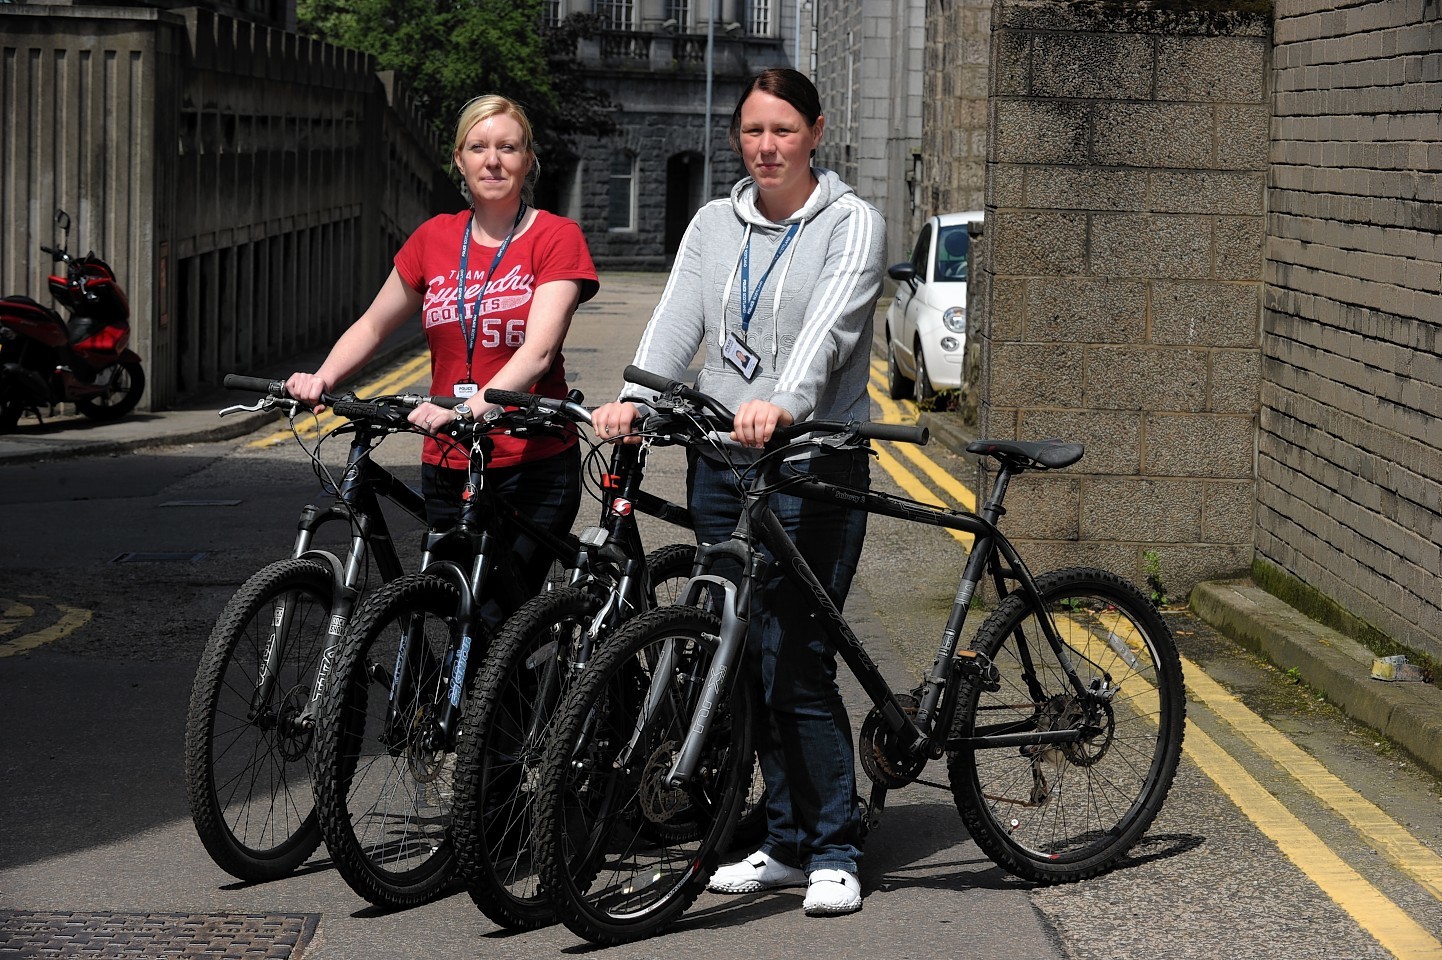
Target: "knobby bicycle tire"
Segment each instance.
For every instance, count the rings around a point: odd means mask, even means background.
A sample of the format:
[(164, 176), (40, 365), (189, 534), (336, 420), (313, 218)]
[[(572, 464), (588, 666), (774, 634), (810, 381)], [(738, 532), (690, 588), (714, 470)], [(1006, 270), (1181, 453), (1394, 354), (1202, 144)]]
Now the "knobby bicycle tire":
[[(543, 892), (569, 929), (593, 943), (617, 944), (652, 935), (677, 918), (699, 895), (729, 840), (749, 782), (753, 758), (749, 698), (739, 688), (717, 709), (694, 782), (679, 790), (663, 783), (687, 730), (715, 648), (720, 618), (693, 608), (672, 606), (645, 613), (618, 630), (586, 668), (557, 717), (538, 785), (535, 848)], [(680, 818), (695, 824), (695, 829), (678, 829), (676, 841), (657, 840), (656, 825), (675, 826)]]
[[(450, 692), (448, 655), (460, 600), (456, 586), (435, 575), (411, 574), (394, 580), (372, 593), (353, 620), (324, 691), (316, 745), (315, 796), (323, 835), (336, 867), (351, 888), (376, 906), (400, 909), (426, 903), (440, 893), (454, 874), (453, 848), (446, 835), (450, 820), (454, 755), (437, 728), (438, 709)], [(408, 680), (393, 706), (389, 701), (404, 637)], [(472, 656), (482, 655), (485, 637), (474, 638)]]
[(999, 671), (999, 690), (989, 690), (975, 680), (964, 687), (954, 734), (959, 737), (1065, 729), (1091, 724), (1092, 731), (1077, 742), (1046, 745), (956, 749), (949, 753), (950, 782), (960, 816), (978, 846), (1002, 868), (1036, 883), (1068, 882), (1091, 878), (1116, 866), (1152, 823), (1173, 783), (1184, 734), (1185, 701), (1180, 663), (1170, 630), (1147, 598), (1125, 579), (1100, 569), (1070, 568), (1039, 577), (1036, 583), (1081, 680), (1114, 693), (1090, 720), (1044, 636), (1037, 616), (1020, 593), (1006, 598), (982, 625), (971, 647), (989, 657)]
[(555, 712), (572, 684), (575, 656), (603, 600), (585, 589), (563, 588), (532, 599), (507, 621), (492, 645), (467, 698), (462, 734), (457, 750), (452, 832), (459, 868), (475, 904), (490, 920), (510, 929), (533, 929), (552, 923), (555, 917), (547, 899), (540, 895), (532, 850), (535, 783)]
[[(290, 874), (314, 852), (322, 839), (314, 805), (311, 768), (313, 728), (302, 725), (300, 716), (311, 696), (314, 677), (325, 646), (334, 586), (330, 569), (318, 560), (290, 559), (268, 565), (250, 577), (227, 602), (210, 635), (195, 676), (187, 713), (185, 765), (188, 798), (196, 830), (208, 854), (226, 873), (248, 882), (272, 881)], [(255, 702), (266, 652), (274, 634), (278, 669), (266, 703)], [(287, 605), (286, 633), (275, 636), (281, 604)]]
[[(606, 584), (597, 583), (590, 588), (564, 588), (532, 599), (510, 618), (496, 637), (468, 695), (461, 738), (458, 745), (452, 832), (460, 872), (476, 905), (489, 919), (509, 929), (534, 929), (554, 922), (554, 911), (540, 891), (533, 850), (535, 784), (556, 712), (574, 681), (576, 659), (605, 602)], [(645, 558), (653, 605), (674, 604), (691, 573), (695, 554), (694, 544), (674, 544), (652, 551)]]

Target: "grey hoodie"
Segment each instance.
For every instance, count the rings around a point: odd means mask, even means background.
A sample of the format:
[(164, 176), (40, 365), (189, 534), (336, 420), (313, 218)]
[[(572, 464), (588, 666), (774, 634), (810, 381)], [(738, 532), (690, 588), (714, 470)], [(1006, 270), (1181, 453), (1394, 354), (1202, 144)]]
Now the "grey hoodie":
[[(766, 399), (788, 411), (796, 419), (869, 420), (868, 380), (872, 318), (884, 271), (885, 224), (878, 210), (862, 199), (831, 170), (812, 168), (819, 182), (804, 207), (780, 224), (768, 220), (756, 207), (757, 188), (748, 176), (737, 183), (728, 199), (713, 200), (698, 211), (685, 233), (667, 284), (636, 352), (634, 365), (671, 379), (685, 380), (690, 362), (704, 345), (706, 358), (695, 385), (733, 410), (745, 399)], [(728, 332), (741, 336), (741, 253), (749, 238), (751, 296), (792, 223), (800, 226), (766, 280), (744, 339), (761, 364), (750, 383), (720, 356)], [(634, 385), (623, 390), (622, 398), (641, 399), (646, 394)]]

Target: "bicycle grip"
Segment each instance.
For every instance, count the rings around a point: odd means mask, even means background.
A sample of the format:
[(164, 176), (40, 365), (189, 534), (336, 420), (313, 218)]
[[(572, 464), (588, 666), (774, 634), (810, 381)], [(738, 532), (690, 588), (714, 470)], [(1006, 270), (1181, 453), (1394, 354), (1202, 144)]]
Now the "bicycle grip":
[(407, 418), (403, 411), (391, 405), (371, 402), (336, 398), (330, 404), (331, 411), (337, 416), (352, 420), (366, 419), (400, 424), (406, 422)]
[(284, 396), (284, 381), (233, 374), (226, 374), (223, 379), (223, 386), (228, 389), (249, 391), (279, 396)]
[(484, 400), (489, 403), (511, 407), (527, 408), (538, 399), (545, 399), (536, 394), (497, 389), (486, 389), (484, 393)]
[(623, 371), (624, 380), (659, 392), (665, 392), (673, 387), (674, 381), (629, 364)]
[(869, 439), (874, 439), (925, 445), (929, 439), (929, 429), (924, 426), (914, 426), (874, 422), (860, 424), (858, 431), (860, 435)]

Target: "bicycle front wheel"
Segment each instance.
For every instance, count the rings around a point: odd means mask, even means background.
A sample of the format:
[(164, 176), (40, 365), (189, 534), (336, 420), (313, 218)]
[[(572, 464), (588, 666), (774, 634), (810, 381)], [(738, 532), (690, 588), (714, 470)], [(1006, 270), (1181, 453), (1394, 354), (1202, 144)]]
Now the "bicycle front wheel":
[(466, 721), (457, 750), (455, 797), (452, 830), (459, 866), (473, 901), (488, 918), (508, 929), (534, 929), (554, 921), (553, 909), (540, 891), (533, 850), (536, 786), (552, 723), (575, 678), (576, 658), (587, 641), (587, 633), (603, 602), (585, 589), (563, 588), (532, 599), (510, 618), (497, 636), (470, 692), (465, 709)]
[[(329, 567), (317, 561), (293, 559), (270, 564), (250, 577), (228, 601), (210, 635), (195, 676), (187, 714), (185, 764), (188, 799), (197, 833), (215, 863), (231, 875), (248, 882), (273, 881), (289, 874), (312, 854), (321, 840), (311, 788), (313, 718), (307, 714), (314, 676), (325, 646), (334, 588)], [(264, 677), (267, 660), (271, 665), (271, 677)]]
[(645, 613), (618, 630), (586, 668), (557, 718), (538, 783), (536, 851), (543, 895), (549, 896), (558, 915), (573, 932), (594, 943), (619, 944), (654, 934), (678, 917), (699, 895), (729, 840), (751, 776), (752, 752), (749, 698), (738, 687), (718, 706), (693, 781), (677, 789), (664, 781), (683, 743), (717, 643), (719, 618), (692, 608), (672, 606)]
[[(407, 909), (435, 898), (454, 874), (453, 848), (446, 836), (451, 814), (454, 749), (440, 725), (440, 711), (449, 695), (459, 593), (451, 583), (434, 575), (411, 574), (390, 582), (371, 595), (352, 623), (336, 662), (334, 677), (325, 687), (316, 748), (315, 791), (323, 835), (338, 870), (351, 888), (374, 905)], [(476, 642), (473, 653), (478, 657), (485, 646)]]
[[(1069, 882), (1093, 877), (1114, 867), (1152, 823), (1172, 785), (1184, 733), (1185, 701), (1180, 663), (1170, 630), (1147, 598), (1123, 578), (1099, 569), (1071, 568), (1038, 577), (1037, 586), (1083, 688), (1075, 688), (1047, 640), (1036, 612), (1020, 593), (1009, 596), (983, 624), (971, 648), (989, 657), (1000, 675), (994, 685), (972, 680), (963, 690), (949, 756), (949, 774), (956, 805), (972, 838), (996, 863), (1016, 875), (1038, 883)], [(1028, 742), (1058, 731), (1080, 731), (1081, 737), (1057, 742)]]

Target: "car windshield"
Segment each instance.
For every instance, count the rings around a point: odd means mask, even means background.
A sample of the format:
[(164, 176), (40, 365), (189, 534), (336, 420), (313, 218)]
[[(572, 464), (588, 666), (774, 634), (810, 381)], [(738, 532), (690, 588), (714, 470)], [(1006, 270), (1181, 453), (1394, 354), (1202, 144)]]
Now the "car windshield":
[(939, 240), (935, 245), (936, 259), (934, 277), (937, 282), (966, 282), (968, 274), (969, 236), (967, 223), (940, 227)]

